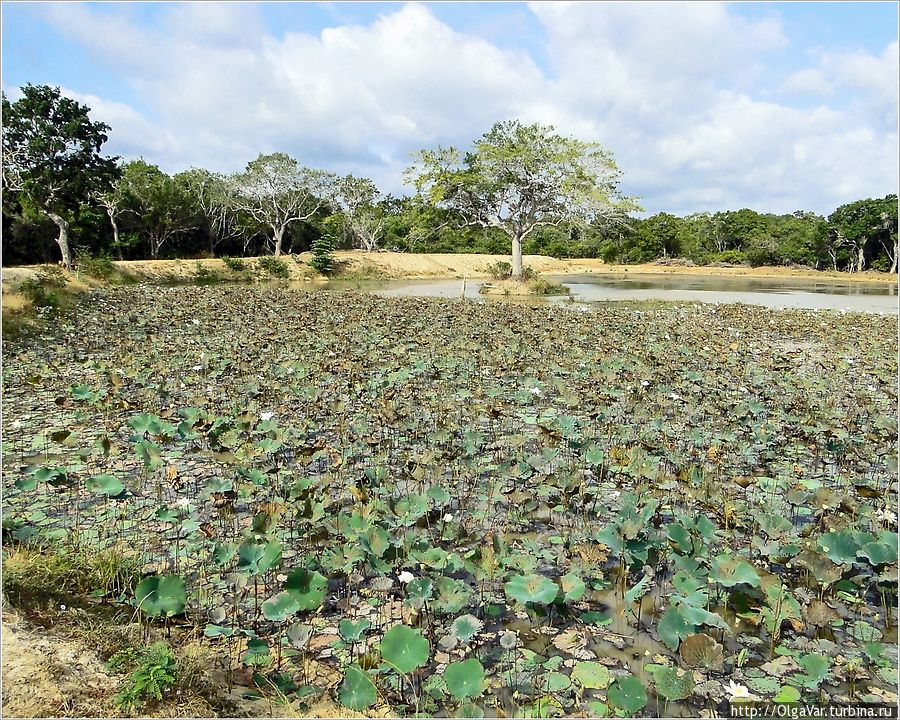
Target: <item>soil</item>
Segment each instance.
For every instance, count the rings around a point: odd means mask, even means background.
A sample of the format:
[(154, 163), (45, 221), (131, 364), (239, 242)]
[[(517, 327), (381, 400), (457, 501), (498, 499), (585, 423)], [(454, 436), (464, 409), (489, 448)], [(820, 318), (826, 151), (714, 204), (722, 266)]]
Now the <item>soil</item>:
[[(741, 267), (721, 268), (650, 263), (635, 265), (608, 264), (599, 259), (559, 259), (537, 255), (526, 255), (523, 259), (524, 265), (546, 275), (599, 274), (668, 274), (731, 277), (768, 277), (813, 279), (819, 281), (897, 283), (897, 276), (879, 272), (851, 273), (782, 267)], [(461, 253), (453, 254), (427, 254), (384, 252), (339, 251), (334, 255), (339, 264), (339, 276), (383, 278), (445, 278), (488, 277), (488, 266), (500, 261), (509, 261), (509, 256)], [(231, 272), (221, 259), (186, 260), (168, 260), (115, 261), (115, 265), (123, 271), (137, 275), (147, 280), (189, 280), (196, 277), (198, 266), (227, 277)], [(35, 275), (44, 265), (3, 268), (2, 275), (5, 296), (25, 279)], [(311, 253), (283, 257), (293, 280), (306, 280), (321, 277), (307, 265)], [(248, 269), (255, 269), (255, 258), (243, 258), (243, 262)], [(73, 277), (85, 279), (77, 273)]]
[(36, 633), (14, 614), (5, 611), (2, 626), (2, 716), (7, 717), (97, 717), (117, 715), (112, 700), (119, 680), (108, 674), (103, 663), (95, 653), (80, 643), (43, 633)]

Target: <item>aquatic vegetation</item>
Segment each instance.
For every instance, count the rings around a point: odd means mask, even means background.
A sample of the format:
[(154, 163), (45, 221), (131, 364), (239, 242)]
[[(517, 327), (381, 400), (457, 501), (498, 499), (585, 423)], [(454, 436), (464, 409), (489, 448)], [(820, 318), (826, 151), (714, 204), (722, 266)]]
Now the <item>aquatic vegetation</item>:
[[(227, 683), (304, 700), (326, 694), (349, 709), (389, 708), (392, 714), (550, 716), (576, 713), (693, 715), (718, 708), (733, 695), (771, 699), (888, 698), (897, 691), (895, 602), (897, 597), (896, 317), (680, 304), (533, 307), (217, 284), (201, 287), (128, 286), (93, 292), (39, 336), (4, 343), (4, 486), (5, 588), (11, 601), (60, 585), (133, 613), (144, 625), (202, 636)], [(102, 582), (55, 561), (31, 586), (16, 553), (49, 558), (66, 547), (95, 555), (129, 552)]]

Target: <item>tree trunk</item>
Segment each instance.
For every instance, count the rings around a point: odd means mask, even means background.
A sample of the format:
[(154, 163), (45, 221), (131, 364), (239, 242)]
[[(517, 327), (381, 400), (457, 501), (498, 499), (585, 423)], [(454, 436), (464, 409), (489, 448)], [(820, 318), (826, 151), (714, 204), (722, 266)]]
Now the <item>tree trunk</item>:
[(520, 279), (522, 276), (523, 263), (522, 262), (522, 244), (520, 235), (515, 235), (512, 239), (512, 277)]
[(70, 223), (61, 216), (47, 210), (47, 214), (54, 223), (59, 229), (59, 235), (57, 240), (61, 253), (63, 265), (68, 269), (72, 269), (72, 257), (68, 239), (70, 227)]
[(116, 222), (114, 216), (110, 213), (110, 219), (114, 237), (114, 247), (116, 248), (118, 256), (121, 261), (122, 258), (122, 252), (121, 247), (119, 243), (119, 230)]
[(279, 228), (273, 228), (275, 244), (274, 253), (275, 256), (279, 256), (281, 255), (283, 239), (285, 229), (283, 226)]
[(865, 243), (861, 243), (857, 250), (857, 271), (860, 272), (864, 271), (865, 267)]

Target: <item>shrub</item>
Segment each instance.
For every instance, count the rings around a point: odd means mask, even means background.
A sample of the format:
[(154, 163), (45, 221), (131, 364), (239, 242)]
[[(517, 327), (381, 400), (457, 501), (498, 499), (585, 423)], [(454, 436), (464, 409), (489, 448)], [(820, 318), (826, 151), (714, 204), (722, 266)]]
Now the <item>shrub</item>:
[(198, 284), (212, 284), (220, 281), (221, 277), (213, 270), (204, 266), (199, 259), (196, 264), (196, 273), (195, 277)]
[(322, 274), (327, 275), (334, 271), (335, 265), (335, 261), (333, 254), (336, 248), (336, 243), (332, 236), (326, 233), (322, 235), (313, 242), (311, 248), (313, 255), (308, 264)]
[(266, 272), (274, 277), (283, 278), (290, 278), (290, 273), (289, 268), (280, 258), (273, 256), (262, 256), (257, 259), (257, 264), (260, 270)]
[(77, 266), (80, 271), (89, 276), (100, 279), (107, 280), (117, 271), (111, 258), (107, 255), (102, 255), (92, 256), (88, 254), (78, 256)]
[(151, 700), (162, 701), (164, 693), (172, 688), (177, 678), (177, 661), (169, 647), (163, 642), (158, 642), (146, 648), (127, 648), (113, 655), (109, 660), (108, 667), (112, 670), (134, 668), (130, 675), (125, 679), (123, 687), (116, 696), (115, 701), (120, 710), (127, 712), (140, 707)]
[(512, 276), (512, 266), (509, 262), (503, 261), (498, 261), (485, 268), (490, 276), (496, 279), (506, 279)]
[(235, 258), (228, 256), (222, 256), (221, 259), (229, 270), (236, 272), (240, 272), (245, 270), (246, 266), (243, 260), (239, 258)]
[(58, 309), (60, 302), (60, 290), (65, 287), (67, 281), (60, 268), (55, 265), (40, 271), (36, 276), (27, 279), (21, 283), (19, 290), (35, 308), (41, 308)]
[(547, 296), (556, 295), (568, 295), (570, 291), (567, 287), (561, 284), (555, 283), (545, 279), (537, 278), (529, 281), (529, 286), (534, 294)]

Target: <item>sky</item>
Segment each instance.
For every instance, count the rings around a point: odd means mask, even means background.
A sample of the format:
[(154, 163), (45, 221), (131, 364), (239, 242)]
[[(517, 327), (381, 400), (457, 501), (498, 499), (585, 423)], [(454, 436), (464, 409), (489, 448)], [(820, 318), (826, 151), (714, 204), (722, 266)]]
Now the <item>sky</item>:
[(898, 3), (557, 2), (525, 3), (73, 3), (2, 3), (2, 88), (11, 100), (25, 83), (54, 85), (91, 108), (91, 117), (113, 127), (104, 151), (127, 159), (142, 157), (172, 174), (196, 166), (222, 172), (236, 172), (261, 153), (287, 152), (304, 165), (370, 177), (387, 193), (409, 194), (402, 175), (416, 150), (445, 144), (465, 148), (500, 119), (551, 124), (562, 134), (604, 144), (623, 171), (622, 192), (638, 198), (646, 213), (669, 212), (676, 214), (744, 208), (780, 213), (803, 209), (828, 214), (842, 203), (898, 192)]

